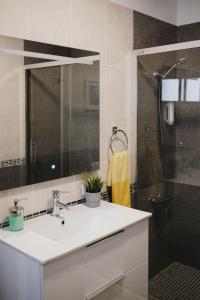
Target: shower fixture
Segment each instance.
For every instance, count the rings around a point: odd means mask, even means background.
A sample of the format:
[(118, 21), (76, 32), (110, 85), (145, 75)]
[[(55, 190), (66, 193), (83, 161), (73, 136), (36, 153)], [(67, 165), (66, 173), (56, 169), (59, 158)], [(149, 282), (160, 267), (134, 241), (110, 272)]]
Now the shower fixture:
[(163, 74), (158, 72), (154, 72), (153, 75), (155, 78), (164, 79), (166, 78), (169, 73), (171, 73), (171, 71), (179, 65), (184, 63), (188, 60), (187, 59), (186, 57), (183, 57), (181, 58), (171, 67), (170, 68), (167, 72)]

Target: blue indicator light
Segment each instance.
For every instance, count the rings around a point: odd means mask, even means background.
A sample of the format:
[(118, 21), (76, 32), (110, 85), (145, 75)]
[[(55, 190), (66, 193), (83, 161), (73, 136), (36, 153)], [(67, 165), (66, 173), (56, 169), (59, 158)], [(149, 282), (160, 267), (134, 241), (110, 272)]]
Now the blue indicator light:
[(55, 170), (56, 169), (56, 165), (54, 164), (52, 164), (51, 167), (52, 170)]

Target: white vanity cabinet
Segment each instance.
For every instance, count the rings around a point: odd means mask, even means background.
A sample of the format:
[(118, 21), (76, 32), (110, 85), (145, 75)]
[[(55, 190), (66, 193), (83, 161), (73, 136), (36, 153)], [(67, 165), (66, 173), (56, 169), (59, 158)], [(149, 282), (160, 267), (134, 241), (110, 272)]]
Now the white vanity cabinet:
[(107, 237), (92, 243), (71, 253), (53, 260), (44, 264), (28, 256), (9, 246), (5, 242), (0, 242), (0, 299), (5, 300), (88, 300), (92, 299), (99, 300), (144, 300), (148, 298), (148, 219), (144, 219)]
[[(107, 249), (111, 257), (115, 249), (118, 251), (115, 256), (112, 262), (112, 266), (104, 264), (104, 276), (107, 280), (106, 283), (92, 292), (86, 295), (85, 299), (106, 300), (135, 300), (148, 299), (148, 220), (145, 220), (127, 228), (121, 233), (118, 236), (112, 237), (113, 241), (110, 240), (110, 244)], [(109, 267), (115, 269), (115, 274), (106, 278), (106, 276), (109, 272)], [(118, 248), (114, 248), (116, 247), (115, 243), (118, 239)]]

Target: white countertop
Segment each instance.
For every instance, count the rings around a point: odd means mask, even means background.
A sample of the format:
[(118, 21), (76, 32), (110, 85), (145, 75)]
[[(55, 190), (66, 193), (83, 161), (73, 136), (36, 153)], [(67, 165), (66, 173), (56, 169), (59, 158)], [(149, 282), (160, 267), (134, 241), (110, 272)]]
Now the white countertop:
[(11, 232), (8, 227), (0, 229), (0, 241), (1, 241), (36, 260), (41, 264), (45, 264), (57, 258), (68, 254), (114, 233), (127, 227), (150, 217), (150, 213), (145, 212), (110, 203), (102, 201), (100, 207), (96, 208), (89, 208), (83, 204), (73, 206), (68, 210), (64, 210), (65, 223), (63, 226), (60, 219), (49, 215), (44, 215), (25, 221), (24, 226), (24, 230), (16, 232)]

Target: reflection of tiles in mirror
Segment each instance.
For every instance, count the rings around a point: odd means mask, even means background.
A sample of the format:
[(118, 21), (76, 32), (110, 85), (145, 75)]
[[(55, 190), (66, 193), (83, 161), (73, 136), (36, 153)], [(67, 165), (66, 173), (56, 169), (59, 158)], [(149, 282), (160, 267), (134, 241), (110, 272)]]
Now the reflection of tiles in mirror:
[(26, 159), (24, 158), (15, 158), (17, 159), (13, 159), (0, 161), (0, 168), (10, 167), (19, 165), (23, 165), (26, 164)]
[(170, 300), (174, 299), (181, 300), (196, 300), (200, 299), (200, 271), (194, 268), (182, 264), (178, 262), (174, 262), (160, 272), (151, 279), (149, 283), (149, 294), (153, 299), (162, 300)]

